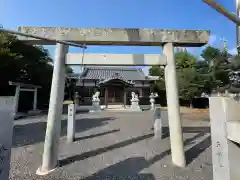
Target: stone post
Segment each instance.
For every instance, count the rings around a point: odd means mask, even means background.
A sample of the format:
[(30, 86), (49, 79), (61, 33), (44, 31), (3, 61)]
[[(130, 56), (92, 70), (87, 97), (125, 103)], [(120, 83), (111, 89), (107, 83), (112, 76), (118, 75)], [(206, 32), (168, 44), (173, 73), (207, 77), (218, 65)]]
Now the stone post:
[(33, 111), (37, 111), (37, 88), (35, 88), (34, 95), (33, 107)]
[(44, 148), (41, 167), (37, 170), (37, 174), (39, 175), (43, 175), (47, 174), (55, 169), (57, 165), (58, 161), (58, 147), (60, 135), (61, 126), (62, 110), (64, 96), (65, 74), (65, 63), (66, 55), (68, 50), (68, 46), (61, 44), (57, 43), (56, 48), (53, 73), (52, 81), (50, 97), (49, 109), (48, 114), (47, 124), (45, 140)]
[(74, 141), (75, 137), (75, 131), (76, 111), (75, 104), (69, 104), (68, 107), (68, 116), (67, 131), (67, 142), (70, 143)]
[(15, 108), (15, 98), (13, 97), (0, 97), (0, 144), (0, 179), (3, 180), (9, 180), (10, 161), (11, 153), (12, 142), (13, 124)]
[(20, 94), (20, 86), (16, 86), (15, 95), (15, 108), (14, 115), (15, 117), (18, 111), (19, 98)]
[(229, 156), (228, 141), (227, 136), (226, 119), (227, 115), (226, 114), (226, 107), (222, 106), (225, 104), (224, 101), (226, 102), (224, 97), (217, 96), (215, 97), (210, 97), (209, 100), (209, 109), (210, 119), (211, 131), (212, 149), (212, 153), (213, 175), (213, 180), (230, 180), (230, 171)]
[(154, 118), (153, 116), (154, 120), (154, 137), (157, 138), (162, 138), (162, 124), (161, 113), (160, 108), (155, 108), (154, 111)]
[(167, 64), (165, 68), (165, 75), (166, 93), (167, 97), (168, 113), (169, 128), (170, 134), (170, 141), (172, 158), (172, 162), (176, 165), (180, 167), (184, 167), (186, 166), (185, 155), (183, 145), (183, 138), (181, 125), (180, 112), (179, 100), (178, 89), (177, 77), (176, 72), (176, 68), (174, 56), (174, 47), (172, 43), (166, 43), (163, 47), (163, 53), (167, 58)]

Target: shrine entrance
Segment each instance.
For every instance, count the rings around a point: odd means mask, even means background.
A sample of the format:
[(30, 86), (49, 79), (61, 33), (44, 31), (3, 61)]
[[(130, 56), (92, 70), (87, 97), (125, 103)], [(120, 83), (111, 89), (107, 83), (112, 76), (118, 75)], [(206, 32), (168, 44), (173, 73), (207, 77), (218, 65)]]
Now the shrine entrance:
[(114, 86), (116, 87), (110, 87), (108, 88), (108, 92), (107, 103), (111, 105), (116, 105), (125, 103), (124, 102), (124, 97), (123, 99), (124, 93), (124, 87), (118, 86), (120, 87)]
[(99, 86), (105, 89), (104, 100), (106, 107), (109, 105), (121, 105), (121, 104), (125, 107), (127, 103), (127, 94), (128, 88), (133, 87), (134, 83), (130, 81), (124, 79), (116, 74), (115, 76), (109, 79), (102, 81), (99, 82)]

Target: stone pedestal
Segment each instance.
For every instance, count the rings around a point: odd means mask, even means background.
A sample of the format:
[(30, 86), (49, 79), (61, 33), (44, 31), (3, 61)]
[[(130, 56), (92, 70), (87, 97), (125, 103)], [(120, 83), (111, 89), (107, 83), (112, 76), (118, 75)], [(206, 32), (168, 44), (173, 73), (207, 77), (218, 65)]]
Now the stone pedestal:
[(93, 100), (92, 103), (92, 110), (91, 108), (90, 112), (97, 112), (101, 111), (100, 103), (100, 99), (95, 99), (97, 100)]
[(149, 97), (150, 98), (151, 108), (149, 109), (154, 110), (155, 110), (155, 98), (159, 97), (158, 96), (158, 94), (156, 93), (151, 93)]
[(141, 111), (141, 109), (139, 105), (139, 100), (137, 99), (132, 99), (131, 102), (131, 109), (135, 111)]
[(154, 98), (150, 98), (151, 108), (149, 109), (154, 110), (155, 108), (155, 99)]
[(74, 141), (75, 137), (75, 125), (76, 117), (75, 119), (76, 115), (76, 105), (74, 104), (69, 104), (68, 107), (68, 116), (67, 131), (67, 142), (70, 143)]
[(13, 122), (15, 110), (15, 101), (14, 97), (0, 97), (0, 180), (8, 180), (9, 178), (10, 162), (11, 152), (12, 142)]
[(154, 123), (154, 138), (162, 138), (162, 122), (160, 108), (155, 108), (154, 111), (154, 117), (153, 115)]

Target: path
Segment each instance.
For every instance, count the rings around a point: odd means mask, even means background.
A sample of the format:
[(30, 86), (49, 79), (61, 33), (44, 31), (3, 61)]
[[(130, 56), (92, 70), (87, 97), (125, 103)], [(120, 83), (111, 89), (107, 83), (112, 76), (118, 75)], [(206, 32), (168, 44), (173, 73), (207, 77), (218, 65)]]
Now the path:
[[(103, 112), (94, 114), (77, 114), (77, 137), (76, 141), (70, 145), (66, 144), (66, 120), (62, 120), (62, 134), (60, 146), (60, 163), (61, 167), (47, 176), (39, 176), (35, 175), (36, 170), (40, 164), (43, 147), (45, 123), (46, 116), (35, 118), (28, 118), (15, 121), (13, 142), (12, 157), (11, 179), (26, 180), (77, 180), (82, 179), (86, 180), (99, 179), (125, 179), (147, 179), (152, 180), (156, 179), (177, 180), (212, 180), (211, 154), (209, 129), (207, 121), (187, 120), (183, 120), (185, 145), (185, 150), (188, 164), (187, 168), (183, 169), (175, 167), (171, 164), (169, 137), (166, 132), (163, 140), (157, 140), (152, 138), (152, 115), (150, 110), (143, 112), (120, 112)], [(163, 118), (166, 119), (166, 112), (163, 112)], [(169, 131), (165, 127), (164, 132)], [(164, 122), (165, 126), (168, 123)]]

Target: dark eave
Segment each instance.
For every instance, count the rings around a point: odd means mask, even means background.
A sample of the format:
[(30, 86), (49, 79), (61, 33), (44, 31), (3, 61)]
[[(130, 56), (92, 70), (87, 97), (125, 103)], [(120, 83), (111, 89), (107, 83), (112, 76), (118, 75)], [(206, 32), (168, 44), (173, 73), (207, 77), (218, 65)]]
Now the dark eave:
[(99, 86), (104, 86), (111, 85), (113, 83), (120, 83), (125, 85), (126, 86), (133, 86), (135, 83), (134, 82), (125, 80), (121, 78), (108, 78), (110, 79), (103, 80), (98, 83)]

